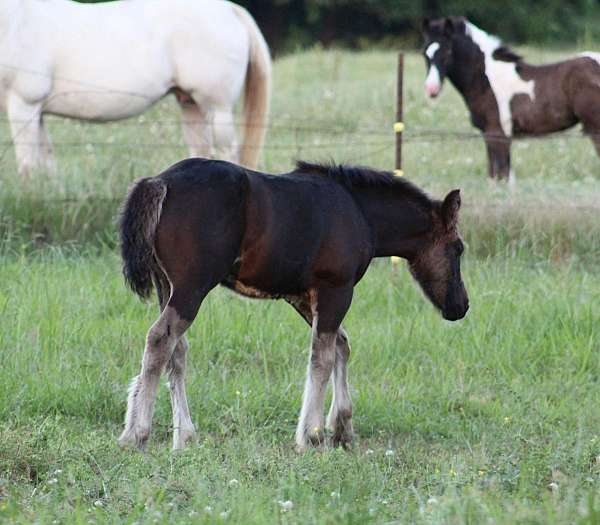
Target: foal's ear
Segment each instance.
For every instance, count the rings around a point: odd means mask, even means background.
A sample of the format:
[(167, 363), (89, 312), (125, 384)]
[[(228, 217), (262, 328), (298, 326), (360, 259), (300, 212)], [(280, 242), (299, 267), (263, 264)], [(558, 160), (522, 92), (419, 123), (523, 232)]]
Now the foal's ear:
[(431, 20), (429, 17), (425, 17), (424, 19), (423, 17), (421, 24), (421, 28), (422, 32), (426, 34), (429, 32)]
[(448, 193), (442, 204), (441, 211), (442, 219), (447, 229), (451, 230), (456, 227), (458, 220), (458, 214), (461, 204), (460, 189), (455, 189)]
[(454, 31), (454, 24), (451, 18), (447, 17), (444, 21), (443, 31), (446, 36), (450, 37), (453, 35)]
[(466, 18), (454, 16), (450, 16), (445, 19), (444, 26), (444, 32), (446, 36), (451, 36), (456, 33), (465, 33), (466, 29)]

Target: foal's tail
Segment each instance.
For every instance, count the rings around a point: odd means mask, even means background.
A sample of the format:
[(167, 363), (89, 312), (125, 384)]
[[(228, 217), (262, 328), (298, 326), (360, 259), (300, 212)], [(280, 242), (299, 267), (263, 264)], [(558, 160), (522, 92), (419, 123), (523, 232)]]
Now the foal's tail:
[(143, 178), (135, 183), (129, 192), (121, 211), (119, 225), (121, 254), (123, 262), (123, 271), (126, 283), (142, 298), (147, 298), (152, 290), (152, 274), (159, 270), (155, 255), (154, 246), (155, 233), (160, 218), (163, 202), (167, 192), (167, 188), (164, 182), (157, 178)]
[(247, 11), (239, 6), (233, 5), (235, 11), (247, 29), (250, 40), (250, 56), (246, 76), (244, 106), (244, 137), (241, 152), (240, 162), (248, 168), (256, 169), (267, 128), (270, 101), (271, 83), (271, 60), (268, 46), (255, 21)]

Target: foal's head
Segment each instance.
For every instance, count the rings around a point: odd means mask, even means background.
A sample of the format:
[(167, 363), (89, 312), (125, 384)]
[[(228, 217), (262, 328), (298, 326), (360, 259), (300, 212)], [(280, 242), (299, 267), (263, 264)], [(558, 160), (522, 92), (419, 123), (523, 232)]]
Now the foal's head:
[(432, 211), (433, 215), (432, 228), (413, 257), (409, 258), (409, 267), (413, 276), (420, 285), (426, 295), (441, 312), (445, 319), (453, 321), (464, 318), (469, 306), (467, 293), (463, 283), (460, 268), (460, 259), (463, 252), (464, 246), (457, 229), (458, 215), (461, 203), (459, 190), (453, 190), (448, 194), (443, 202), (436, 202)]
[(425, 83), (425, 90), (428, 95), (433, 98), (440, 93), (444, 79), (453, 65), (453, 37), (457, 34), (466, 32), (466, 19), (457, 17), (448, 17), (439, 19), (424, 19), (422, 25), (422, 31), (424, 39), (424, 44), (423, 53), (426, 61), (427, 71), (428, 71)]

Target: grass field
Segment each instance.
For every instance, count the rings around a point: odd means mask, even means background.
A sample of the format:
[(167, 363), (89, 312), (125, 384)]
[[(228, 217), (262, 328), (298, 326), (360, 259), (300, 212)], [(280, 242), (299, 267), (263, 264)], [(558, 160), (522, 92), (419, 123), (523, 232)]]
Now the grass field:
[[(4, 151), (0, 183), (0, 523), (540, 523), (600, 523), (600, 360), (599, 356), (600, 278), (599, 162), (590, 143), (572, 132), (547, 139), (518, 142), (512, 149), (518, 184), (515, 192), (487, 181), (483, 142), (479, 139), (441, 141), (423, 131), (439, 129), (472, 132), (463, 103), (449, 84), (438, 102), (424, 100), (422, 58), (408, 55), (406, 73), (404, 169), (408, 177), (439, 197), (453, 187), (463, 188), (463, 234), (468, 244), (463, 271), (472, 306), (466, 320), (454, 324), (443, 321), (413, 284), (402, 265), (394, 271), (388, 261), (377, 261), (357, 288), (354, 303), (345, 323), (354, 349), (350, 369), (357, 438), (353, 451), (329, 450), (298, 455), (293, 451), (293, 435), (307, 362), (308, 328), (285, 303), (244, 301), (221, 289), (211, 293), (191, 331), (188, 395), (200, 442), (182, 453), (172, 454), (168, 389), (160, 388), (153, 434), (147, 455), (121, 451), (116, 444), (124, 413), (127, 382), (138, 370), (145, 332), (156, 317), (156, 306), (140, 303), (123, 285), (115, 248), (114, 213), (129, 183), (138, 176), (154, 174), (184, 156), (174, 103), (167, 100), (139, 119), (102, 126), (51, 119), (50, 131), (58, 152), (59, 173), (54, 180), (41, 176), (25, 184), (17, 178), (11, 149)], [(354, 53), (313, 50), (276, 61), (272, 127), (264, 157), (265, 170), (288, 171), (294, 158), (357, 162), (383, 168), (392, 168), (395, 54), (387, 52)], [(533, 61), (547, 61), (569, 54), (528, 50)]]

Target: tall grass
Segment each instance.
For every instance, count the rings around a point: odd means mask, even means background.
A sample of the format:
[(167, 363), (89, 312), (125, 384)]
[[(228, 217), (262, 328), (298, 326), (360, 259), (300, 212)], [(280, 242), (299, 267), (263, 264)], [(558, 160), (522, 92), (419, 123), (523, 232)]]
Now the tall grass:
[[(192, 523), (384, 523), (392, 521), (422, 523), (570, 523), (598, 511), (600, 441), (598, 323), (600, 312), (600, 277), (581, 268), (543, 263), (532, 265), (527, 259), (487, 260), (466, 257), (465, 274), (472, 305), (468, 318), (457, 324), (443, 322), (401, 268), (395, 270), (384, 262), (375, 265), (356, 289), (354, 302), (345, 324), (354, 347), (350, 369), (357, 441), (352, 453), (333, 450), (298, 457), (291, 447), (305, 371), (309, 329), (286, 303), (244, 301), (221, 289), (210, 294), (190, 332), (189, 398), (200, 441), (183, 454), (170, 454), (171, 420), (167, 389), (160, 388), (153, 435), (148, 455), (119, 451), (116, 442), (125, 408), (126, 384), (139, 367), (145, 332), (157, 315), (155, 305), (143, 306), (122, 284), (116, 255), (88, 256), (54, 250), (31, 257), (0, 258), (0, 349), (0, 520), (4, 523), (87, 523), (91, 522)], [(294, 506), (285, 513), (279, 503), (290, 500)]]

